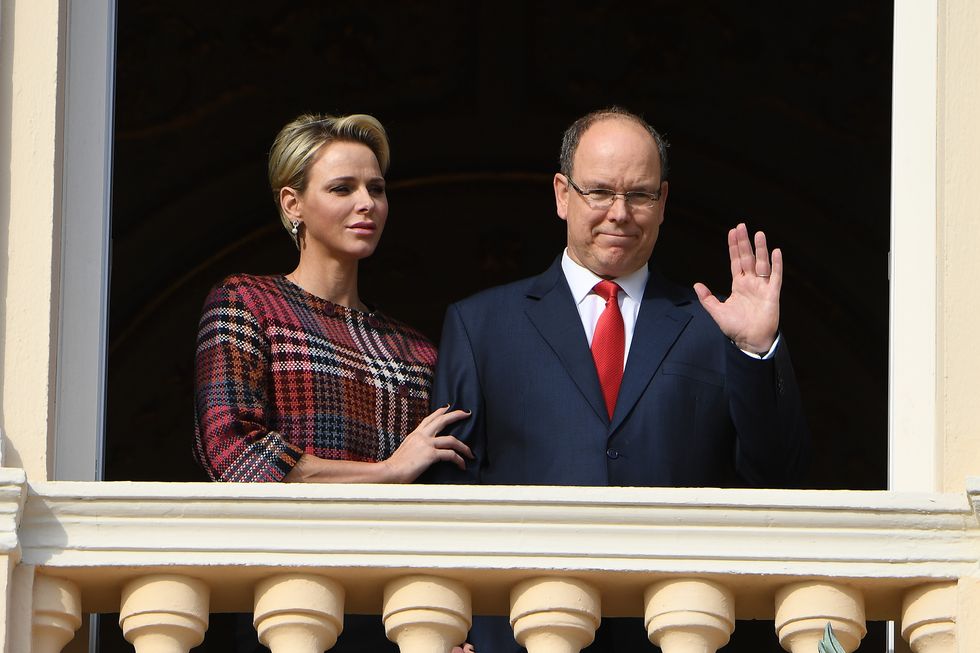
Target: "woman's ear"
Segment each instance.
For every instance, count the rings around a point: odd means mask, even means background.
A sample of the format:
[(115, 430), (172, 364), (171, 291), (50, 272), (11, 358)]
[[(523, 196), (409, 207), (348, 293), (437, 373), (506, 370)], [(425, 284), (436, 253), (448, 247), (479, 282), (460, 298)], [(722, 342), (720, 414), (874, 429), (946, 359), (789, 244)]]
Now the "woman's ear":
[(302, 200), (299, 193), (291, 187), (282, 187), (279, 193), (279, 203), (284, 213), (291, 219), (301, 219)]

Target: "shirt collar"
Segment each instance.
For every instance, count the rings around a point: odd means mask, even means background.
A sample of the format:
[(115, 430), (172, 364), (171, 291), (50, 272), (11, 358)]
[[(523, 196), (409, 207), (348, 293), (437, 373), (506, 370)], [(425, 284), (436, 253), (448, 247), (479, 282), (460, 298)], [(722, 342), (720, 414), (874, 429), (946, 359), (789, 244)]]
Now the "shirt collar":
[[(580, 304), (602, 278), (595, 274), (590, 270), (580, 265), (570, 258), (567, 248), (563, 251), (561, 265), (576, 305)], [(640, 304), (649, 275), (648, 267), (644, 265), (639, 269), (627, 275), (613, 279), (630, 298)]]

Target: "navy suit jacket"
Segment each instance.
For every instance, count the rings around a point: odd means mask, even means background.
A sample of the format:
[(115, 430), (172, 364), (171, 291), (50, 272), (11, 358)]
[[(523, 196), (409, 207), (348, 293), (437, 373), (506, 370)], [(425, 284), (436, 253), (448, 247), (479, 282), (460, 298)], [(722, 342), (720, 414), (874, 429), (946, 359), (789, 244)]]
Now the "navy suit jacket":
[(614, 415), (608, 416), (587, 339), (558, 259), (544, 274), (488, 290), (453, 305), (447, 310), (432, 396), (433, 407), (448, 404), (473, 411), (471, 418), (453, 425), (450, 431), (471, 447), (476, 457), (463, 472), (447, 463), (435, 464), (419, 481), (434, 483), (586, 485), (609, 486), (742, 486), (789, 487), (799, 484), (806, 451), (807, 432), (787, 346), (781, 341), (773, 357), (763, 361), (744, 355), (719, 329), (690, 290), (669, 283), (652, 268), (640, 308)]
[[(614, 416), (608, 416), (588, 342), (559, 258), (543, 275), (485, 291), (451, 306), (447, 311), (432, 395), (432, 406), (451, 405), (473, 411), (472, 417), (452, 425), (449, 431), (468, 444), (476, 455), (463, 472), (447, 462), (434, 465), (418, 480), (431, 483), (587, 485), (606, 486), (791, 486), (798, 485), (807, 447), (807, 432), (786, 343), (781, 341), (772, 359), (756, 360), (737, 349), (702, 308), (693, 291), (670, 284), (652, 269), (640, 308)], [(640, 619), (605, 619), (586, 653), (622, 653), (653, 649)], [(521, 651), (505, 617), (475, 617), (469, 638), (479, 652), (504, 653)]]

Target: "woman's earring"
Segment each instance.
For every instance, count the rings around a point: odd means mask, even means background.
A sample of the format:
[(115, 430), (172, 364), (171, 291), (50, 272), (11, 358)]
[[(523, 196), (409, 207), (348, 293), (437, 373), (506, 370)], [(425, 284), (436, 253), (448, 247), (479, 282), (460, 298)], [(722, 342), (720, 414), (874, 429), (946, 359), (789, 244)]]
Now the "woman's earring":
[(292, 225), (291, 234), (295, 236), (298, 235), (298, 234), (300, 222), (301, 221), (296, 220), (292, 221)]

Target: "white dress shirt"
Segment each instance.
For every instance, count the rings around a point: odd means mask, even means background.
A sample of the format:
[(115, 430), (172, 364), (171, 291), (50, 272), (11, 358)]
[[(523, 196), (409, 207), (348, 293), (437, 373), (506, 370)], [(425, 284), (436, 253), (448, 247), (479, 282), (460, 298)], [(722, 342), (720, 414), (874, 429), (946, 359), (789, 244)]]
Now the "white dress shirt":
[[(604, 279), (571, 259), (566, 248), (563, 254), (561, 264), (584, 328), (590, 348), (598, 319), (605, 308), (605, 300), (593, 291), (594, 286)], [(644, 266), (629, 275), (613, 279), (622, 290), (617, 297), (624, 324), (625, 338), (624, 366), (629, 353), (636, 322), (649, 274), (648, 267)]]
[[(598, 319), (605, 308), (605, 301), (592, 290), (603, 278), (572, 260), (566, 247), (563, 253), (561, 263), (563, 271), (584, 328), (590, 348)], [(628, 357), (637, 319), (649, 273), (648, 266), (642, 266), (639, 270), (613, 280), (619, 285), (623, 292), (618, 293), (618, 302), (624, 323), (625, 343), (624, 368)], [(780, 340), (780, 334), (776, 338), (768, 352), (762, 355), (742, 350), (748, 356), (759, 359), (768, 359), (773, 355)]]

